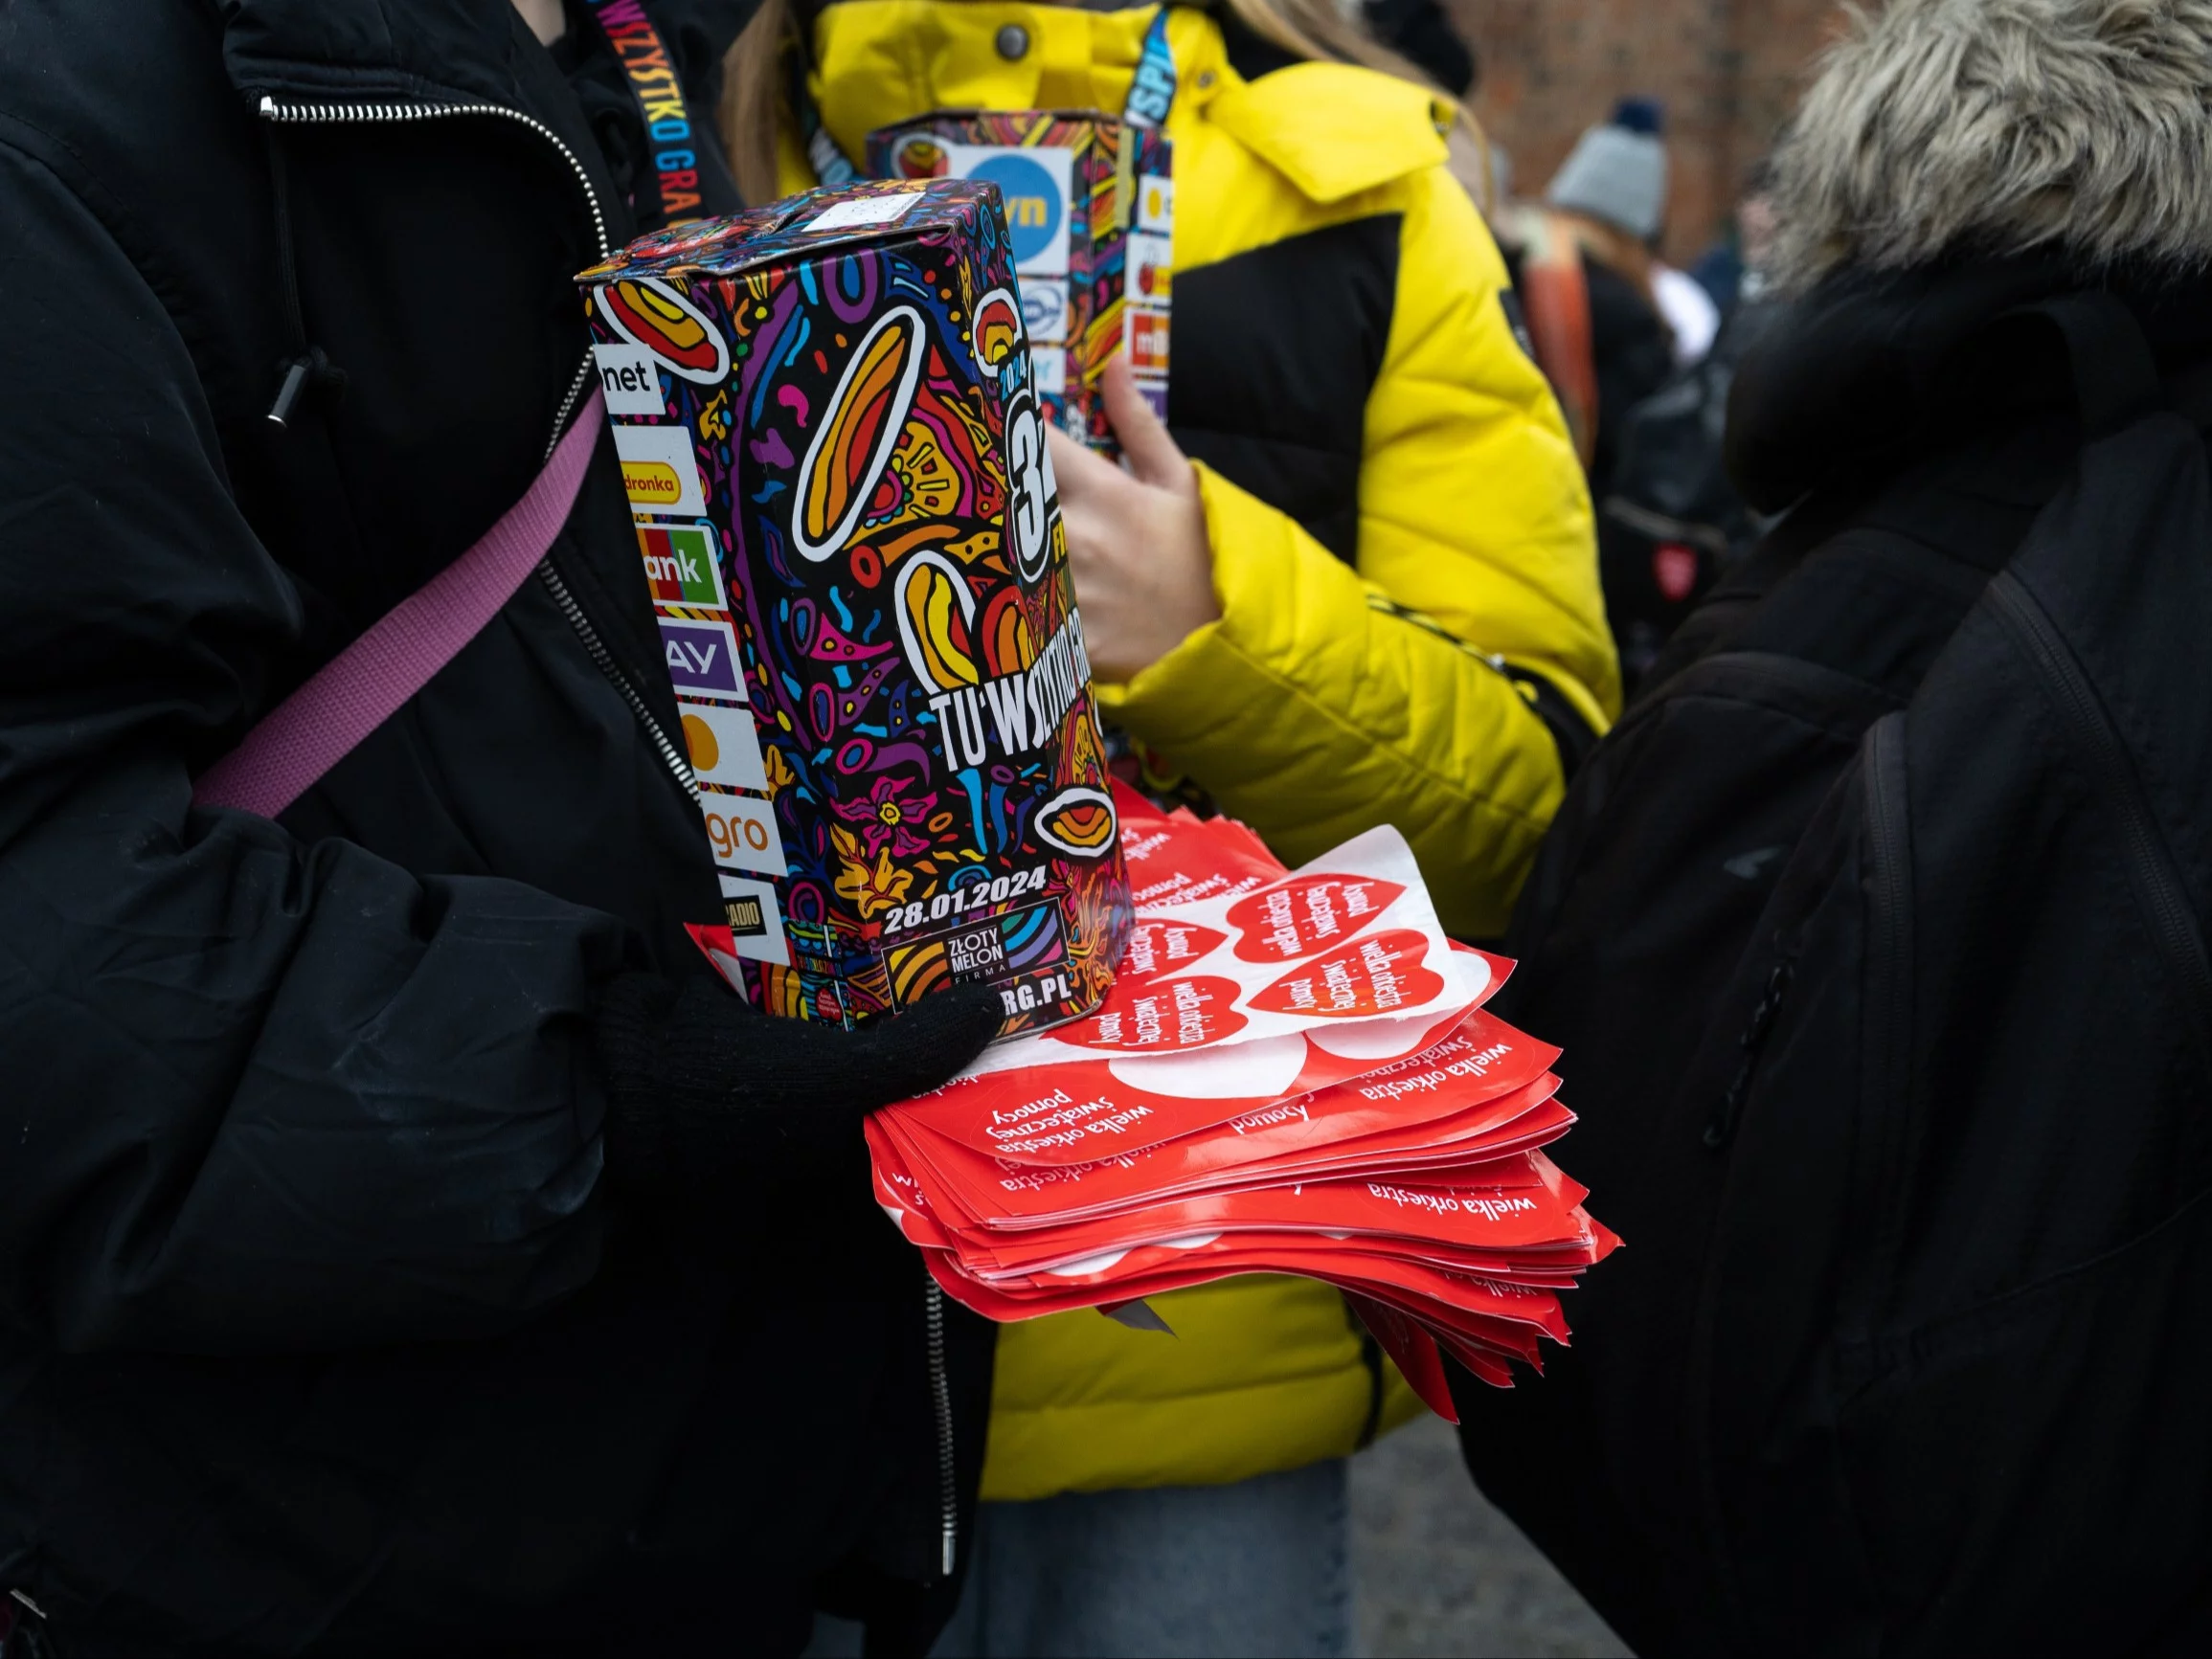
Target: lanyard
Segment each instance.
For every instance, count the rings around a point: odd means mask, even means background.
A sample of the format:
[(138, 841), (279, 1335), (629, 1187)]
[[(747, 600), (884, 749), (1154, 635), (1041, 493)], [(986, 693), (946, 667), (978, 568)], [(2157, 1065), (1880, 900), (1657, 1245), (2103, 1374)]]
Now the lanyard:
[(702, 203), (697, 147), (701, 141), (665, 43), (639, 0), (583, 0), (614, 53), (639, 107), (648, 142), (654, 200), (633, 204), (642, 230), (670, 228), (698, 221)]
[[(1148, 129), (1164, 124), (1178, 88), (1178, 73), (1167, 39), (1167, 19), (1176, 0), (1160, 7), (1146, 33), (1122, 114), (1124, 125)], [(839, 187), (858, 179), (860, 173), (824, 128), (806, 84), (805, 53), (794, 53), (791, 57), (792, 77), (790, 101), (803, 146), (820, 184)]]
[(1167, 41), (1167, 20), (1172, 5), (1162, 4), (1147, 31), (1123, 112), (1122, 122), (1128, 126), (1148, 128), (1162, 125), (1167, 118), (1178, 87), (1178, 72)]

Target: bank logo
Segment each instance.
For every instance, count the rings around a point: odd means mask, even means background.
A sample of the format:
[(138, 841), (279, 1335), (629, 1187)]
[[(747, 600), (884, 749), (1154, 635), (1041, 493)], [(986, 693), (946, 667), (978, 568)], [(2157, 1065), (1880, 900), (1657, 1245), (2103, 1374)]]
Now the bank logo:
[(714, 533), (709, 525), (692, 526), (639, 526), (637, 534), (652, 597), (656, 603), (723, 610), (728, 609), (719, 572)]
[(1140, 375), (1166, 375), (1169, 366), (1169, 318), (1166, 312), (1129, 307), (1125, 310), (1128, 361), (1132, 371)]

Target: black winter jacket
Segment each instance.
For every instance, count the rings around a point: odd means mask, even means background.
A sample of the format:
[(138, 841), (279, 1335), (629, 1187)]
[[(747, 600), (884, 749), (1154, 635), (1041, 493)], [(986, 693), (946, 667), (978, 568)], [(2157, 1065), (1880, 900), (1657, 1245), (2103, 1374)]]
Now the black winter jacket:
[[(63, 1652), (531, 1649), (798, 1647), (815, 1590), (882, 1613), (936, 1574), (938, 1475), (917, 1265), (887, 1227), (862, 1273), (811, 1283), (806, 1249), (762, 1263), (773, 1214), (719, 1247), (680, 1247), (600, 1195), (600, 1096), (584, 1035), (597, 986), (622, 964), (699, 972), (680, 924), (718, 916), (713, 867), (665, 733), (677, 729), (610, 446), (604, 443), (544, 573), (419, 696), (278, 822), (190, 806), (190, 779), (320, 663), (477, 538), (523, 491), (585, 388), (586, 332), (570, 275), (631, 235), (619, 80), (573, 45), (568, 77), (501, 0), (12, 0), (0, 7), (0, 302), (10, 336), (0, 426), (0, 1585), (31, 1594)], [(746, 0), (652, 4), (705, 123)], [(978, 1456), (988, 1351), (955, 1377), (963, 1462)], [(284, 428), (266, 418), (287, 360), (327, 364)]]

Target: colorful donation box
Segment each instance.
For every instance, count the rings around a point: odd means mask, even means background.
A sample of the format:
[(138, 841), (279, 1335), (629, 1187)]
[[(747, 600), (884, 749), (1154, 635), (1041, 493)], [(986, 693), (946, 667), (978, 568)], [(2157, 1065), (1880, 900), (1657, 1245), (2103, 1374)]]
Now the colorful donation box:
[(1131, 928), (1127, 885), (1007, 227), (987, 183), (943, 180), (847, 185), (644, 237), (581, 277), (647, 586), (727, 910), (725, 924), (693, 930), (715, 963), (765, 1012), (848, 1023), (959, 983), (988, 983), (1002, 995), (1009, 1033), (1087, 1015), (1102, 999)]
[(996, 184), (1002, 191), (1031, 355), (1035, 394), (1050, 422), (1102, 449), (1115, 447), (1095, 384), (1114, 353), (1125, 352), (1138, 386), (1164, 420), (1167, 388), (1173, 195), (1170, 143), (1159, 129), (1095, 111), (939, 111), (869, 134), (866, 156), (870, 172), (891, 179), (962, 177)]

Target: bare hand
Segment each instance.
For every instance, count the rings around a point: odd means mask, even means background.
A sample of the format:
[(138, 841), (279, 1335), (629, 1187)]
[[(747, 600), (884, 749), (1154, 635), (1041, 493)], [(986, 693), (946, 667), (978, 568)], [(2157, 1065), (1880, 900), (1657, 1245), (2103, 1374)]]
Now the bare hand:
[(1109, 363), (1100, 381), (1108, 417), (1127, 461), (1126, 471), (1054, 428), (1049, 437), (1088, 656), (1099, 680), (1125, 683), (1221, 614), (1212, 585), (1211, 552), (1196, 476), (1164, 426), (1136, 388), (1125, 363), (1118, 355)]

